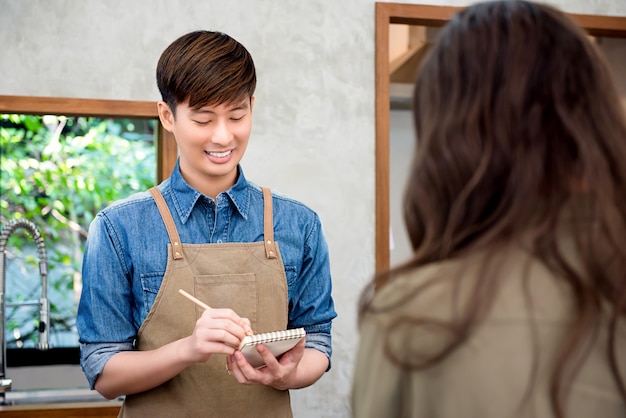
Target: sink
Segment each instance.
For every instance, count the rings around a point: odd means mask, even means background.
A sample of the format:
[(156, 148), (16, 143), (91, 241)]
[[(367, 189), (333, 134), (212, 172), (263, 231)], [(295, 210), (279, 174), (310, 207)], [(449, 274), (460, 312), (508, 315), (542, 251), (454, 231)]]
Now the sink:
[[(41, 404), (64, 403), (104, 402), (109, 401), (96, 391), (85, 388), (71, 388), (69, 389), (50, 389), (32, 390), (10, 391), (5, 392), (5, 405), (22, 405)], [(123, 397), (121, 397), (110, 402), (123, 400)]]

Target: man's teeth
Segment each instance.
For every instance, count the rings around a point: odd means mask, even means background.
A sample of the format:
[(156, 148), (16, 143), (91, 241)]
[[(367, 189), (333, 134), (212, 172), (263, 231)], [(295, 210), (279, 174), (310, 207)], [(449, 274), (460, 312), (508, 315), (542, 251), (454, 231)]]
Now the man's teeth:
[(228, 156), (231, 152), (230, 149), (229, 151), (219, 152), (208, 152), (209, 155), (220, 158)]

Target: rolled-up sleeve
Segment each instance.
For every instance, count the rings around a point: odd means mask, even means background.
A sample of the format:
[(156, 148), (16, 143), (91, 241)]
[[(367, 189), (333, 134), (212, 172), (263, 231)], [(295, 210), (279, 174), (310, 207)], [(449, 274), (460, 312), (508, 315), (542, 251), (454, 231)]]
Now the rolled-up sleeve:
[(133, 350), (133, 343), (107, 344), (86, 344), (82, 343), (80, 346), (80, 361), (81, 367), (89, 383), (91, 389), (94, 389), (96, 380), (101, 374), (105, 365), (112, 356), (122, 351)]

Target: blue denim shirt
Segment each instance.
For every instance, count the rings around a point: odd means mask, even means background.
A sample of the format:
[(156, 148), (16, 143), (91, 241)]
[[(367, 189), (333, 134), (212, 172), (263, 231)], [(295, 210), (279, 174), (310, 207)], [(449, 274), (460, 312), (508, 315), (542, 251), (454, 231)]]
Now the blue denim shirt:
[[(92, 388), (108, 360), (115, 354), (124, 350), (133, 350), (138, 330), (145, 319), (155, 299), (154, 280), (160, 285), (166, 268), (168, 235), (154, 200), (148, 192), (140, 192), (113, 204), (100, 212), (91, 224), (84, 254), (82, 275), (83, 285), (78, 311), (77, 324), (81, 349), (81, 366)], [(273, 192), (274, 235), (283, 259), (288, 284), (288, 328), (304, 327), (307, 332), (306, 346), (323, 352), (331, 360), (331, 322), (336, 316), (331, 291), (331, 281), (328, 250), (320, 220), (316, 213), (301, 203)], [(255, 242), (263, 240), (263, 198), (261, 188), (246, 180), (240, 166), (237, 183), (228, 190), (218, 195), (215, 201), (192, 188), (183, 178), (177, 164), (171, 176), (158, 186), (171, 211), (182, 242), (192, 244), (234, 242)]]

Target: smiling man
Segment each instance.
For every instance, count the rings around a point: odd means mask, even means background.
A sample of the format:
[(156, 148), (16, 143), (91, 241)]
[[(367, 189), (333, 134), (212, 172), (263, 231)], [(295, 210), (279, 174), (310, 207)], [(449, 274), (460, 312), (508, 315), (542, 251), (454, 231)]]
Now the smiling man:
[[(157, 107), (163, 127), (174, 134), (180, 155), (171, 176), (158, 186), (115, 203), (98, 214), (91, 224), (83, 262), (83, 286), (77, 321), (81, 346), (81, 365), (92, 387), (108, 398), (126, 395), (120, 416), (292, 417), (288, 389), (305, 387), (314, 383), (330, 368), (332, 320), (336, 317), (332, 298), (328, 248), (317, 213), (301, 203), (248, 182), (240, 165), (251, 133), (256, 77), (254, 64), (246, 48), (225, 33), (198, 31), (181, 36), (164, 51), (157, 66), (157, 82), (162, 98)], [(245, 334), (304, 327), (308, 336), (277, 360), (262, 344), (257, 348), (267, 365), (256, 370), (237, 349)], [(206, 311), (178, 295), (181, 288), (210, 306)]]

